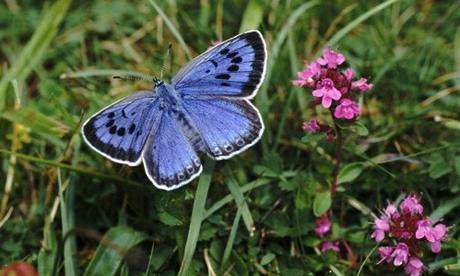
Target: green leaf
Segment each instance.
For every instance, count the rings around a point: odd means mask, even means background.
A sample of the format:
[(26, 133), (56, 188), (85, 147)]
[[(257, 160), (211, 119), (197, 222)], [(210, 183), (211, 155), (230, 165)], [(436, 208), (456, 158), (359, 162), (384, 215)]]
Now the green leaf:
[(457, 175), (460, 175), (460, 156), (456, 156), (458, 157), (455, 157), (454, 161), (455, 165), (455, 168)]
[(436, 221), (440, 219), (445, 215), (451, 211), (453, 209), (459, 206), (460, 206), (460, 196), (450, 200), (444, 201), (443, 202), (440, 206), (431, 213), (430, 218), (434, 221)]
[(353, 181), (354, 180), (362, 173), (363, 169), (363, 164), (359, 162), (355, 162), (357, 163), (351, 163), (346, 165), (341, 169), (337, 179), (337, 183), (340, 184)]
[(260, 263), (263, 267), (264, 266), (268, 264), (274, 260), (276, 256), (276, 255), (272, 253), (267, 253), (269, 254), (264, 255), (261, 260)]
[(431, 155), (430, 162), (429, 173), (431, 178), (436, 179), (441, 177), (451, 172), (452, 170), (451, 166), (450, 166), (440, 153), (436, 153)]
[(180, 219), (165, 211), (159, 213), (159, 218), (161, 222), (167, 225), (172, 226), (178, 226), (183, 224), (183, 223)]
[(325, 213), (331, 206), (331, 193), (328, 191), (323, 192), (317, 193), (314, 199), (313, 205), (313, 209), (314, 215), (318, 217)]
[(94, 256), (87, 267), (84, 275), (115, 275), (121, 264), (124, 256), (128, 251), (129, 249), (146, 240), (147, 236), (143, 233), (126, 226), (115, 226), (117, 227), (110, 228), (104, 236), (99, 245)]
[(354, 124), (346, 128), (348, 129), (352, 132), (358, 134), (360, 136), (366, 136), (370, 133), (369, 132), (366, 126), (359, 122), (355, 122)]

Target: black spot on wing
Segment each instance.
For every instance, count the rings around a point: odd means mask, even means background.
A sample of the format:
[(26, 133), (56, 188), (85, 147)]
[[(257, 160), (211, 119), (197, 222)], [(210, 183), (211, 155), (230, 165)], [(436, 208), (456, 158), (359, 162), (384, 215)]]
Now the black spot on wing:
[(114, 121), (113, 119), (109, 121), (105, 126), (108, 128), (110, 127), (114, 124), (115, 120)]
[(210, 61), (214, 66), (215, 67), (217, 68), (218, 64), (217, 62), (211, 59)]
[(226, 80), (230, 79), (230, 75), (228, 74), (219, 74), (214, 77), (217, 79), (222, 79)]
[(242, 62), (242, 58), (240, 57), (236, 57), (232, 59), (231, 62), (234, 63), (238, 63)]
[(238, 55), (238, 52), (233, 52), (229, 54), (225, 57), (229, 58), (233, 58)]
[(117, 134), (119, 136), (124, 136), (125, 134), (125, 129), (126, 128), (122, 127), (118, 129)]
[(221, 55), (226, 55), (229, 51), (229, 49), (227, 48), (224, 49), (219, 52)]
[(110, 134), (115, 134), (117, 131), (117, 127), (116, 126), (112, 126), (109, 131)]
[(115, 114), (114, 112), (110, 112), (110, 114), (109, 112), (107, 116), (109, 117), (107, 118), (112, 118), (116, 115)]
[(227, 70), (231, 72), (235, 72), (239, 70), (239, 66), (237, 65), (232, 65), (228, 67)]
[(128, 130), (129, 135), (130, 134), (134, 134), (133, 133), (135, 130), (136, 126), (133, 122), (133, 125), (132, 123)]

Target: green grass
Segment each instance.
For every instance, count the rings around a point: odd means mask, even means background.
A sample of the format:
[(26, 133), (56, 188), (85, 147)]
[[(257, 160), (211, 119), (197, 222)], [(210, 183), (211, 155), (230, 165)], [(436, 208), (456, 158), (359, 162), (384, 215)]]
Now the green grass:
[[(150, 0), (78, 1), (61, 0), (49, 2), (8, 0), (0, 7), (0, 35), (0, 239), (0, 266), (16, 261), (29, 261), (44, 275), (177, 275), (277, 275), (374, 275), (394, 273), (391, 266), (376, 265), (375, 243), (370, 238), (372, 216), (389, 201), (393, 201), (412, 191), (422, 193), (424, 206), (431, 217), (452, 226), (441, 253), (424, 255), (424, 263), (432, 275), (457, 275), (460, 271), (460, 237), (458, 233), (460, 194), (460, 6), (456, 0), (440, 1), (389, 0), (385, 1), (283, 1), (243, 0), (159, 1)], [(152, 88), (150, 83), (114, 80), (110, 76), (130, 73), (142, 77), (159, 74), (170, 43), (171, 53), (163, 76), (167, 81), (191, 58), (206, 50), (213, 41), (230, 37), (249, 29), (259, 29), (264, 35), (268, 48), (268, 69), (264, 83), (254, 102), (263, 115), (266, 131), (258, 145), (230, 160), (213, 162), (205, 158), (206, 167), (199, 180), (172, 192), (157, 190), (146, 178), (143, 169), (114, 164), (90, 149), (83, 141), (79, 129), (82, 121), (104, 106), (137, 90)], [(330, 200), (328, 192), (334, 163), (334, 144), (318, 136), (305, 136), (300, 125), (316, 113), (325, 114), (311, 106), (312, 97), (310, 91), (293, 87), (291, 83), (305, 62), (316, 58), (327, 45), (342, 51), (358, 75), (368, 77), (376, 86), (363, 97), (363, 113), (353, 133), (346, 131), (338, 191)], [(349, 252), (342, 250), (341, 255), (319, 253), (317, 247), (321, 240), (313, 232), (316, 216), (325, 211), (330, 205), (334, 213), (332, 238), (346, 242), (357, 259), (355, 264), (348, 259)]]

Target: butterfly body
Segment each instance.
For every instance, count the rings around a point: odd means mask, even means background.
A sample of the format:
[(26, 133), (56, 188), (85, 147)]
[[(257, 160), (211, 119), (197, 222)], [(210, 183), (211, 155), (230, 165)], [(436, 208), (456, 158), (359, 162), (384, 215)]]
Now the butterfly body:
[(194, 59), (187, 65), (172, 79), (171, 84), (159, 80), (155, 81), (153, 90), (135, 93), (111, 105), (92, 116), (83, 124), (82, 131), (84, 139), (92, 148), (112, 161), (133, 166), (143, 163), (147, 175), (154, 185), (161, 189), (172, 190), (188, 183), (201, 173), (202, 167), (198, 153), (203, 152), (213, 159), (227, 159), (243, 151), (257, 142), (263, 133), (264, 126), (259, 112), (249, 101), (255, 94), (264, 77), (266, 60), (265, 44), (259, 31), (249, 31), (223, 42)]

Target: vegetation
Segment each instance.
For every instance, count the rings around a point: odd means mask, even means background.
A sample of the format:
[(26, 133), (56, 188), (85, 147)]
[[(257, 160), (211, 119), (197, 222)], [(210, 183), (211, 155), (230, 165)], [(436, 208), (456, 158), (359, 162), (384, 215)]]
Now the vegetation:
[[(389, 202), (398, 202), (410, 193), (420, 194), (426, 214), (450, 227), (440, 254), (424, 254), (425, 273), (453, 275), (460, 273), (460, 237), (458, 232), (460, 192), (460, 2), (454, 0), (320, 1), (205, 0), (197, 1), (173, 0), (56, 1), (6, 0), (0, 6), (0, 145), (0, 266), (16, 262), (29, 262), (43, 275), (220, 275), (374, 275), (388, 273), (403, 273), (403, 269), (378, 263), (377, 244), (371, 237), (374, 219)], [(167, 192), (153, 187), (141, 168), (115, 164), (93, 151), (83, 142), (80, 131), (82, 121), (101, 108), (137, 90), (152, 88), (149, 82), (113, 80), (113, 75), (129, 72), (158, 75), (164, 63), (166, 68), (163, 78), (168, 80), (192, 57), (204, 51), (213, 43), (249, 29), (260, 29), (268, 45), (268, 72), (254, 102), (263, 116), (266, 127), (262, 140), (249, 150), (227, 161), (205, 160), (205, 169), (199, 180), (175, 191)], [(318, 134), (304, 133), (301, 124), (315, 116), (330, 120), (328, 113), (314, 102), (310, 90), (291, 85), (305, 64), (317, 58), (326, 46), (340, 50), (358, 76), (365, 76), (374, 86), (361, 100), (362, 113), (354, 127), (343, 125), (343, 147), (335, 194), (330, 192), (336, 158), (335, 143)], [(327, 238), (340, 243), (340, 250), (320, 252), (319, 245), (324, 239), (315, 234), (315, 221), (326, 212), (332, 212), (332, 229)], [(170, 44), (171, 56), (165, 57)]]

